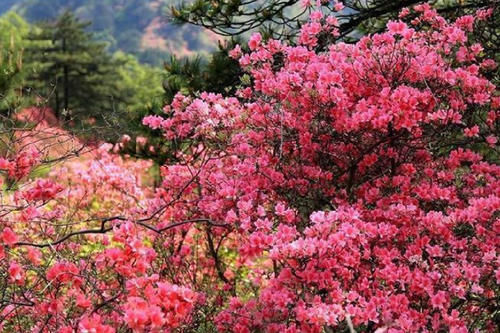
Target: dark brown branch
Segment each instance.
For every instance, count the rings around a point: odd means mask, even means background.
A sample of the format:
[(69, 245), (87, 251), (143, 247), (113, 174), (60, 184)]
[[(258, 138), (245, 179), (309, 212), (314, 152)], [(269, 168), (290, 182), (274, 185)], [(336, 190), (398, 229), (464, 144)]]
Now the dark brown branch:
[[(126, 218), (117, 216), (117, 217), (106, 218), (101, 220), (101, 227), (98, 229), (83, 230), (77, 231), (70, 233), (59, 239), (53, 242), (40, 244), (25, 242), (21, 242), (15, 243), (15, 246), (27, 246), (41, 248), (51, 247), (56, 246), (71, 238), (75, 236), (81, 235), (92, 234), (104, 234), (112, 230), (112, 227), (106, 227), (106, 224), (111, 221), (127, 221)], [(205, 223), (215, 227), (221, 227), (228, 228), (229, 225), (214, 222), (208, 219), (203, 219), (195, 219), (171, 223), (165, 227), (159, 229), (151, 225), (144, 222), (143, 221), (148, 219), (143, 219), (130, 222), (140, 225), (145, 228), (154, 232), (160, 234), (166, 231), (182, 225), (193, 223)]]
[[(208, 247), (210, 254), (214, 260), (216, 270), (219, 277), (222, 281), (228, 284), (231, 282), (225, 277), (224, 272), (222, 268), (221, 263), (219, 259), (217, 251), (215, 249), (213, 240), (209, 230), (207, 228), (206, 233), (207, 237)], [(234, 287), (232, 291), (233, 293), (235, 292)]]

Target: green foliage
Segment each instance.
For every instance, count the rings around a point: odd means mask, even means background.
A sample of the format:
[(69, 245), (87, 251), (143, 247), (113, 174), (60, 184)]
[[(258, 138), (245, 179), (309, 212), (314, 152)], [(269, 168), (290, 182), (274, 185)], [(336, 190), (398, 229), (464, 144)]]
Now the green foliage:
[(10, 114), (16, 110), (22, 103), (22, 95), (20, 89), (24, 74), (23, 67), (23, 53), (24, 43), (23, 38), (28, 31), (29, 26), (21, 17), (14, 13), (8, 13), (0, 18), (0, 113), (2, 117), (10, 117)]
[(113, 59), (121, 64), (118, 69), (119, 80), (118, 81), (118, 88), (121, 93), (129, 97), (125, 106), (125, 113), (126, 121), (122, 121), (122, 126), (125, 126), (124, 131), (131, 134), (137, 134), (142, 131), (141, 119), (152, 110), (161, 110), (164, 104), (164, 97), (163, 90), (161, 85), (163, 74), (160, 68), (140, 64), (134, 56), (122, 52), (118, 52), (114, 55)]
[(169, 62), (165, 64), (166, 76), (165, 80), (163, 81), (163, 85), (167, 101), (172, 101), (175, 95), (179, 92), (186, 95), (193, 94), (198, 91), (202, 91), (204, 83), (204, 78), (202, 72), (202, 59), (198, 57), (191, 59), (186, 59), (180, 60), (176, 57), (172, 57)]
[(219, 43), (219, 47), (217, 51), (212, 53), (208, 61), (198, 57), (191, 59), (185, 59), (181, 60), (173, 56), (165, 66), (166, 76), (163, 85), (167, 101), (172, 101), (173, 97), (179, 92), (186, 95), (195, 95), (199, 92), (205, 91), (227, 95), (234, 93), (239, 84), (242, 73), (238, 62), (229, 57), (228, 53), (234, 46), (238, 42), (234, 41), (224, 44)]

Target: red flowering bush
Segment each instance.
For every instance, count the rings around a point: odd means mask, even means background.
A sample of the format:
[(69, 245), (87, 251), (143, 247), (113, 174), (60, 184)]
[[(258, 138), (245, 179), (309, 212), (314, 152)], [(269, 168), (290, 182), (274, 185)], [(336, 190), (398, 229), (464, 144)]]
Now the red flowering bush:
[[(12, 172), (11, 162), (4, 163), (7, 177), (17, 176), (3, 191), (1, 211), (0, 258), (3, 272), (1, 285), (4, 295), (0, 308), (1, 314), (0, 327), (5, 331), (62, 332), (114, 332), (126, 329), (162, 332), (179, 326), (189, 317), (199, 296), (189, 289), (160, 279), (154, 267), (157, 254), (148, 244), (148, 230), (136, 228), (134, 220), (146, 214), (151, 194), (143, 180), (145, 170), (151, 166), (150, 162), (129, 160), (109, 153), (112, 145), (104, 145), (77, 160), (69, 160), (60, 166), (54, 166), (45, 179), (30, 180), (25, 178), (38, 167), (43, 156), (37, 151), (31, 155), (40, 157), (22, 165), (24, 175)], [(107, 232), (114, 232), (110, 239)]]
[[(488, 18), (489, 9), (448, 23), (426, 4), (413, 7), (411, 25), (400, 21), (389, 22), (387, 32), (366, 37), (354, 45), (339, 43), (324, 47), (323, 39), (337, 36), (337, 20), (314, 11), (294, 47), (253, 34), (249, 44), (251, 53), (244, 55), (238, 47), (232, 54), (246, 71), (249, 84), (230, 99), (204, 92), (197, 99), (178, 95), (162, 116), (146, 117), (143, 123), (177, 141), (176, 163), (161, 166), (162, 184), (154, 191), (141, 184), (141, 172), (148, 167), (145, 162), (126, 160), (101, 149), (94, 160), (56, 167), (47, 180), (39, 181), (2, 198), (6, 202), (1, 215), (2, 268), (5, 272), (1, 310), (3, 329), (49, 332), (179, 331), (264, 332), (438, 332), (497, 331), (499, 323), (500, 275), (500, 173), (498, 146), (500, 100), (495, 86), (485, 75), (496, 66), (491, 60), (481, 58), (481, 46), (467, 41), (477, 22)], [(16, 175), (13, 158), (0, 160), (0, 164), (10, 177)]]
[(360, 330), (373, 331), (378, 328), (392, 332), (494, 330), (498, 319), (500, 222), (499, 217), (499, 166), (491, 162), (499, 156), (494, 144), (498, 125), (499, 100), (493, 84), (481, 75), (493, 66), (490, 60), (480, 59), (481, 45), (467, 43), (467, 35), (488, 11), (449, 24), (427, 5), (413, 9), (419, 15), (410, 26), (400, 21), (388, 23), (388, 32), (364, 38), (356, 45), (334, 44), (325, 52), (315, 51), (323, 33), (336, 34), (336, 20), (315, 12), (312, 22), (303, 28), (299, 46), (289, 46), (273, 40), (263, 43), (260, 35), (254, 34), (250, 41), (251, 54), (233, 53), (250, 75), (253, 85), (239, 92), (239, 97), (249, 102), (204, 93), (195, 101), (179, 95), (164, 118), (150, 116), (143, 123), (163, 130), (167, 138), (191, 142), (191, 152), (179, 154), (182, 164), (165, 168), (165, 192), (174, 193), (194, 173), (197, 177), (184, 196), (185, 200), (171, 208), (171, 215), (223, 221), (234, 228), (236, 242), (223, 240), (224, 233), (216, 237), (237, 255), (236, 264), (227, 265), (225, 274), (233, 288), (258, 289), (253, 298), (243, 291), (240, 298), (233, 298), (215, 320), (219, 331), (320, 332), (326, 328), (335, 331), (351, 325)]

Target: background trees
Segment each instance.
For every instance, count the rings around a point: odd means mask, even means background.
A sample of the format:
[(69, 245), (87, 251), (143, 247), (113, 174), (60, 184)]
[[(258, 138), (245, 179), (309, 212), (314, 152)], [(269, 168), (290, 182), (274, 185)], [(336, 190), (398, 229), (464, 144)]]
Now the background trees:
[(0, 112), (2, 117), (9, 117), (11, 113), (15, 111), (21, 104), (22, 91), (20, 89), (22, 80), (24, 75), (23, 60), (25, 43), (23, 38), (27, 33), (29, 28), (27, 23), (17, 15), (12, 13), (0, 18), (0, 44), (2, 48), (0, 52)]
[(160, 0), (156, 1), (144, 0), (104, 0), (55, 0), (51, 1), (39, 0), (4, 0), (0, 6), (0, 14), (12, 8), (30, 23), (35, 24), (41, 21), (52, 21), (67, 10), (71, 11), (83, 21), (92, 21), (92, 25), (88, 27), (99, 41), (106, 43), (111, 53), (120, 51), (132, 54), (142, 63), (159, 66), (173, 53), (182, 56), (195, 52), (201, 52), (205, 54), (216, 49), (207, 33), (193, 26), (180, 28), (167, 26), (169, 22), (164, 19), (165, 7), (173, 2), (169, 0)]
[(141, 118), (151, 112), (161, 112), (165, 98), (162, 87), (163, 74), (161, 68), (141, 64), (134, 56), (119, 52), (112, 54), (105, 44), (96, 40), (96, 35), (87, 30), (88, 24), (77, 19), (70, 13), (65, 13), (56, 21), (49, 21), (34, 25), (30, 25), (17, 14), (10, 12), (0, 18), (1, 31), (0, 40), (2, 46), (2, 65), (6, 68), (2, 72), (3, 84), (2, 105), (3, 115), (13, 121), (17, 113), (34, 104), (42, 108), (51, 107), (65, 128), (91, 140), (109, 140), (116, 142), (125, 133), (132, 136), (148, 134), (141, 124)]
[(40, 90), (42, 95), (47, 96), (50, 105), (54, 110), (57, 118), (62, 120), (83, 119), (84, 115), (88, 117), (95, 117), (101, 120), (105, 119), (105, 112), (111, 113), (114, 103), (118, 103), (120, 97), (116, 87), (117, 76), (116, 70), (120, 63), (113, 63), (111, 56), (106, 53), (104, 45), (94, 41), (91, 34), (84, 30), (90, 24), (79, 22), (71, 13), (65, 12), (56, 22), (43, 25), (39, 31), (34, 31), (28, 38), (32, 42), (26, 51), (26, 55), (34, 65), (30, 80), (33, 84), (34, 89)]
[(32, 28), (30, 34), (25, 37), (25, 58), (27, 77), (23, 83), (25, 91), (30, 92), (35, 102), (43, 106), (50, 106), (59, 120), (74, 131), (88, 137), (115, 141), (124, 133), (133, 134), (139, 130), (139, 118), (154, 104), (154, 100), (160, 98), (162, 77), (159, 69), (155, 69), (147, 65), (141, 65), (134, 57), (119, 53), (111, 55), (105, 44), (96, 40), (93, 33), (86, 31), (90, 23), (82, 22), (69, 12), (65, 12), (55, 22), (46, 22)]

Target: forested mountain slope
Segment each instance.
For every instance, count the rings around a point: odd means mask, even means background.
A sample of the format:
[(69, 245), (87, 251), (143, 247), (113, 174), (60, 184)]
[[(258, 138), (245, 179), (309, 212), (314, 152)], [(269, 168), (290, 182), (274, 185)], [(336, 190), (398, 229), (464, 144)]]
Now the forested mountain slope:
[(181, 26), (169, 24), (166, 18), (166, 7), (172, 4), (172, 0), (53, 0), (49, 1), (43, 0), (1, 0), (0, 5), (0, 13), (12, 9), (23, 15), (31, 23), (54, 18), (66, 10), (74, 11), (78, 17), (85, 20), (92, 21), (91, 29), (97, 33), (98, 38), (109, 43), (110, 52), (119, 50), (136, 55), (143, 62), (157, 64), (162, 62), (170, 54), (175, 54), (179, 56), (189, 55), (195, 52), (208, 52), (214, 48), (213, 37), (198, 28), (191, 26)]

